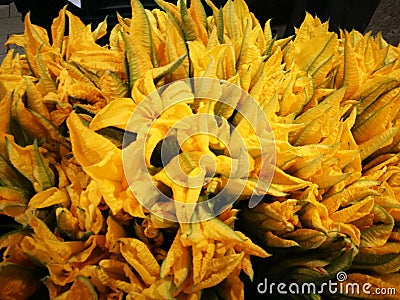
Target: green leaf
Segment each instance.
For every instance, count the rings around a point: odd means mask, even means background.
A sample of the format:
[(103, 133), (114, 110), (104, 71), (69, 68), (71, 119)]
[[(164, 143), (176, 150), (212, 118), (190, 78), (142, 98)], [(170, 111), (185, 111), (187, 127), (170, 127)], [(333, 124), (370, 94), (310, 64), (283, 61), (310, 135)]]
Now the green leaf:
[(120, 129), (119, 128), (110, 126), (111, 127), (102, 128), (96, 131), (99, 134), (105, 137), (111, 141), (112, 143), (118, 147), (122, 147), (123, 143), (124, 135), (124, 130)]
[(42, 191), (54, 186), (55, 182), (54, 174), (49, 165), (44, 159), (40, 153), (37, 144), (36, 139), (33, 145), (30, 145), (25, 147), (21, 147), (14, 143), (6, 139), (6, 144), (9, 157), (10, 161), (15, 168), (26, 178), (31, 182), (36, 192)]
[(394, 219), (385, 209), (378, 205), (374, 203), (373, 212), (375, 215), (376, 222), (378, 222), (381, 224), (375, 224), (368, 228), (361, 231), (361, 238), (360, 247), (378, 247), (382, 246), (386, 243), (389, 238), (394, 226)]
[(355, 253), (354, 254), (354, 249), (350, 249), (348, 250), (343, 250), (343, 251), (342, 255), (338, 258), (334, 260), (332, 264), (325, 268), (329, 275), (336, 276), (337, 272), (344, 271), (350, 268), (352, 264)]
[(180, 7), (179, 6), (182, 21), (183, 25), (183, 29), (185, 40), (186, 41), (193, 41), (199, 38), (196, 30), (196, 27), (192, 18), (188, 13), (188, 12), (185, 1), (179, 1)]
[(132, 14), (132, 20), (135, 20), (130, 25), (130, 34), (135, 36), (140, 37), (140, 42), (144, 49), (148, 54), (151, 59), (153, 67), (157, 67), (157, 63), (155, 53), (154, 43), (152, 33), (150, 21), (142, 4), (140, 0), (131, 0)]
[(180, 67), (186, 58), (187, 56), (187, 54), (185, 54), (183, 55), (174, 61), (166, 65), (152, 70), (154, 81), (155, 85), (156, 84), (164, 77), (172, 73)]
[(327, 236), (323, 232), (312, 229), (309, 229), (305, 228), (303, 229), (297, 229), (296, 231), (287, 233), (281, 236), (283, 238), (292, 240), (298, 243), (302, 248), (307, 249), (314, 249), (319, 247), (327, 240)]
[(375, 136), (359, 146), (359, 148), (361, 160), (363, 160), (367, 158), (373, 154), (375, 152), (381, 148), (391, 143), (394, 136), (398, 134), (400, 131), (400, 127), (393, 127), (395, 128), (390, 128), (388, 129), (380, 135)]
[(362, 251), (356, 255), (353, 263), (352, 268), (359, 269), (370, 270), (381, 274), (394, 273), (400, 270), (400, 257), (399, 253), (380, 254), (370, 253), (363, 253)]
[(48, 70), (44, 63), (42, 59), (41, 49), (44, 44), (42, 44), (37, 51), (36, 60), (36, 61), (38, 68), (39, 85), (44, 89), (46, 94), (50, 92), (52, 92), (56, 93), (57, 91), (56, 83), (52, 80)]
[(38, 145), (36, 140), (35, 139), (33, 146), (33, 155), (32, 157), (35, 163), (34, 174), (35, 178), (40, 178), (40, 183), (42, 187), (42, 190), (45, 190), (55, 185), (55, 177), (53, 172), (48, 163), (46, 162), (45, 161), (43, 157), (39, 151)]
[(364, 112), (367, 108), (375, 102), (379, 96), (388, 91), (392, 89), (398, 85), (399, 81), (394, 77), (380, 75), (374, 77), (370, 80), (363, 84), (362, 89), (359, 96), (360, 98), (360, 103), (357, 110), (357, 116)]
[(144, 76), (145, 71), (152, 68), (152, 64), (150, 58), (147, 54), (142, 52), (140, 48), (135, 42), (131, 40), (132, 38), (126, 33), (120, 31), (125, 47), (125, 53), (128, 64), (129, 84), (130, 89), (132, 89), (136, 81), (140, 78)]
[(217, 28), (218, 38), (219, 43), (221, 44), (223, 43), (224, 33), (224, 19), (223, 12), (222, 8), (218, 10), (218, 18), (216, 21)]

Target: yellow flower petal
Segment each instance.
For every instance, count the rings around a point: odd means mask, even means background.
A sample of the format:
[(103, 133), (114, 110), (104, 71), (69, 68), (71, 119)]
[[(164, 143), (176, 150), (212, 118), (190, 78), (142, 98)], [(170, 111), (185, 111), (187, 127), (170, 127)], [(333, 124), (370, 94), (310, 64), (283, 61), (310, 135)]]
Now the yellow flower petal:
[(160, 267), (152, 254), (144, 243), (136, 239), (130, 238), (120, 238), (119, 241), (121, 243), (120, 248), (121, 253), (127, 261), (138, 273), (146, 285), (150, 285), (155, 282), (160, 273)]

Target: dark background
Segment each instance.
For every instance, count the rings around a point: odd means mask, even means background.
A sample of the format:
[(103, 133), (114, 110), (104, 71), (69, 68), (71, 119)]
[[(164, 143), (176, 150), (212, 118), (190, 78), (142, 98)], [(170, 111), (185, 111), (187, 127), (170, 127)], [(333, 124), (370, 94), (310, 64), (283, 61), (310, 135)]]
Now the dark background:
[[(251, 10), (263, 24), (268, 19), (272, 18), (272, 28), (280, 38), (294, 33), (294, 26), (298, 27), (303, 19), (306, 11), (318, 16), (324, 21), (329, 19), (331, 29), (336, 31), (340, 28), (350, 30), (354, 28), (362, 32), (369, 30), (376, 32), (382, 30), (384, 38), (392, 44), (398, 45), (400, 39), (399, 18), (400, 10), (400, 0), (246, 0)], [(103, 20), (105, 16), (109, 15), (108, 21), (111, 28), (116, 22), (116, 10), (124, 17), (130, 16), (130, 0), (82, 0), (82, 9), (75, 8), (71, 3), (68, 8), (81, 17), (84, 22), (95, 24)], [(66, 4), (67, 0), (18, 0), (14, 2), (23, 14), (31, 9), (32, 22), (49, 28), (53, 18), (57, 15), (60, 8)], [(143, 5), (150, 9), (157, 7), (154, 0), (142, 0)], [(223, 5), (227, 0), (213, 0), (217, 7)]]
[(378, 31), (382, 31), (384, 38), (390, 43), (397, 46), (400, 42), (400, 0), (381, 0), (381, 1), (367, 27), (366, 30), (371, 30), (375, 33)]

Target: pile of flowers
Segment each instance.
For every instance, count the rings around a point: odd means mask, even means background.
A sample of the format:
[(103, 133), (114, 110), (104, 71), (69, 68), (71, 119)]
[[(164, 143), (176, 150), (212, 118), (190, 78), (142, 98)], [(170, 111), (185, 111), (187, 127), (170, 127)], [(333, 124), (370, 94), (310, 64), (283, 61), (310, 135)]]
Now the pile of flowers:
[[(160, 0), (155, 0), (161, 9), (145, 10), (139, 0), (132, 0), (132, 18), (119, 18), (119, 23), (110, 30), (109, 43), (101, 47), (96, 41), (107, 34), (106, 20), (93, 30), (64, 8), (53, 22), (50, 35), (26, 16), (24, 34), (12, 36), (6, 43), (24, 47), (24, 55), (9, 51), (0, 68), (0, 212), (14, 219), (19, 228), (0, 237), (3, 258), (0, 264), (0, 299), (25, 299), (45, 292), (53, 299), (245, 299), (245, 288), (265, 277), (284, 282), (322, 282), (335, 279), (338, 272), (347, 271), (347, 282), (370, 283), (375, 287), (400, 289), (400, 102), (400, 48), (387, 44), (380, 34), (341, 31), (339, 35), (328, 30), (328, 24), (308, 14), (294, 36), (282, 39), (274, 38), (268, 21), (263, 29), (243, 0), (230, 0), (220, 10), (207, 0), (213, 15), (207, 16), (200, 0), (191, 0), (189, 9), (183, 0), (176, 5)], [(177, 165), (183, 170), (184, 184), (172, 176)], [(175, 153), (167, 160), (160, 158), (163, 146)], [(149, 183), (171, 201), (156, 201), (160, 195), (152, 193)], [(190, 78), (207, 79), (202, 87), (191, 83)], [(225, 204), (207, 202), (222, 194)], [(192, 210), (178, 211), (182, 205), (195, 204)], [(195, 210), (202, 203), (207, 203), (208, 212)], [(246, 109), (248, 103), (256, 103), (257, 110)], [(243, 146), (234, 148), (238, 134)], [(179, 143), (179, 132), (186, 132), (185, 139)], [(354, 297), (366, 298), (373, 296), (360, 293)], [(201, 131), (205, 123), (211, 132)], [(196, 184), (187, 184), (193, 177)]]

